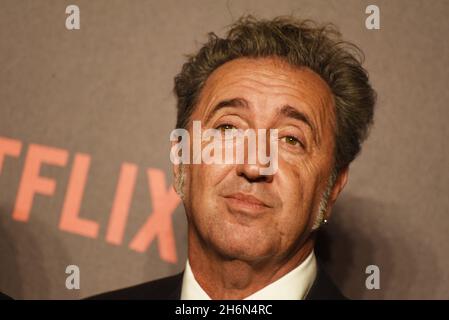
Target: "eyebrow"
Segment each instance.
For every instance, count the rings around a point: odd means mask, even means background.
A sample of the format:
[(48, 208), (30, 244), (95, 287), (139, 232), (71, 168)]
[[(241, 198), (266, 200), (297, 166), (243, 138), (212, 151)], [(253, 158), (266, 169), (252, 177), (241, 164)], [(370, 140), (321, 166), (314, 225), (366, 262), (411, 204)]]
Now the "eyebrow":
[(310, 129), (311, 130), (314, 141), (318, 144), (317, 138), (317, 134), (316, 129), (313, 123), (308, 116), (304, 113), (289, 105), (284, 105), (280, 110), (280, 114), (286, 117), (301, 121), (302, 122), (306, 124)]
[(241, 98), (232, 98), (234, 99), (223, 100), (216, 104), (212, 109), (206, 119), (205, 123), (208, 123), (211, 119), (213, 115), (221, 109), (228, 107), (237, 107), (246, 109), (250, 108), (248, 103), (245, 99)]
[[(279, 114), (286, 117), (301, 121), (307, 125), (310, 129), (312, 133), (313, 138), (316, 144), (319, 143), (316, 129), (313, 123), (308, 116), (304, 113), (298, 110), (290, 105), (285, 105), (280, 108)], [(217, 112), (221, 109), (228, 107), (235, 107), (247, 109), (249, 108), (249, 104), (246, 99), (240, 98), (234, 98), (232, 99), (222, 100), (214, 106), (207, 117), (205, 123), (208, 123), (216, 112)]]

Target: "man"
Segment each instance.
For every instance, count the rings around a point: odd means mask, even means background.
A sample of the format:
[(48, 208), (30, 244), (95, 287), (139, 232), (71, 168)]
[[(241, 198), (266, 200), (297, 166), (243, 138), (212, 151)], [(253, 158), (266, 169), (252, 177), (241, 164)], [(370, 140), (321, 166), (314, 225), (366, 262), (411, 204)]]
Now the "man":
[(94, 297), (102, 299), (340, 299), (344, 298), (318, 265), (313, 251), (317, 229), (329, 220), (334, 203), (347, 182), (349, 166), (358, 153), (372, 122), (375, 96), (359, 58), (360, 51), (354, 46), (340, 39), (340, 34), (330, 25), (321, 27), (310, 21), (298, 21), (292, 18), (278, 18), (271, 20), (259, 20), (246, 16), (233, 25), (225, 39), (210, 33), (208, 42), (184, 64), (181, 73), (175, 78), (175, 91), (178, 101), (177, 127), (193, 131), (193, 121), (200, 121), (203, 130), (216, 129), (225, 132), (236, 129), (277, 129), (277, 170), (271, 174), (261, 174), (262, 163), (252, 163), (178, 163), (174, 165), (175, 187), (183, 202), (188, 220), (188, 259), (185, 269), (181, 274)]

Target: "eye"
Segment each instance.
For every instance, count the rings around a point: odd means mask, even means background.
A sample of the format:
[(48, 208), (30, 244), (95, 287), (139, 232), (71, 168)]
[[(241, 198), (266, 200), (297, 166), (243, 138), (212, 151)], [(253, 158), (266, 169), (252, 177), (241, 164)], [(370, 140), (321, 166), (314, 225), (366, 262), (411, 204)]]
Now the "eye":
[(226, 130), (228, 130), (236, 129), (236, 127), (230, 124), (226, 123), (221, 125), (215, 128), (217, 129), (221, 131), (222, 131), (223, 134)]
[(303, 143), (300, 140), (293, 136), (286, 136), (281, 139), (284, 139), (287, 144), (294, 146), (304, 147)]

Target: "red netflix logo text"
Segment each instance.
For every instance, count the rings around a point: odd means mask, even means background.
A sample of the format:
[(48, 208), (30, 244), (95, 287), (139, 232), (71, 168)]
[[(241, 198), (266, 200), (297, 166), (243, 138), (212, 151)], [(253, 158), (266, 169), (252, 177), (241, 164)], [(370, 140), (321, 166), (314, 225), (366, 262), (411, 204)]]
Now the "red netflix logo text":
[[(152, 206), (153, 210), (144, 224), (134, 236), (128, 245), (133, 250), (140, 252), (145, 252), (153, 240), (158, 236), (158, 247), (161, 259), (167, 262), (176, 263), (177, 259), (174, 232), (172, 224), (172, 215), (179, 204), (180, 199), (172, 187), (166, 185), (164, 172), (154, 168), (148, 168), (146, 172)], [(15, 202), (12, 218), (18, 221), (28, 222), (35, 194), (53, 196), (57, 187), (54, 179), (40, 175), (40, 169), (43, 164), (62, 167), (66, 167), (70, 156), (69, 152), (64, 149), (35, 144), (29, 144), (26, 151), (25, 161)], [(96, 221), (80, 218), (80, 208), (89, 171), (91, 158), (89, 154), (75, 153), (61, 212), (59, 224), (59, 229), (90, 238), (98, 238), (99, 225)], [(118, 245), (122, 243), (138, 171), (137, 165), (126, 162), (122, 164), (107, 228), (106, 239), (108, 243)], [(1, 174), (5, 157), (19, 157), (24, 148), (21, 141), (0, 136), (0, 176)]]

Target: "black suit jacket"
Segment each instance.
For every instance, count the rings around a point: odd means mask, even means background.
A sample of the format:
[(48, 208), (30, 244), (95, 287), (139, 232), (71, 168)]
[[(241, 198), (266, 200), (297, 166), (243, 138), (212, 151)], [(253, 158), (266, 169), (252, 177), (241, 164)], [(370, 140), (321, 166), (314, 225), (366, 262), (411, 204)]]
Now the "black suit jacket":
[[(127, 288), (100, 294), (87, 299), (104, 300), (179, 300), (181, 295), (183, 272), (176, 275), (148, 282)], [(317, 272), (317, 276), (309, 292), (306, 297), (306, 300), (346, 300), (346, 299), (319, 265)]]
[(11, 300), (13, 299), (9, 296), (1, 292), (0, 293), (0, 300)]

